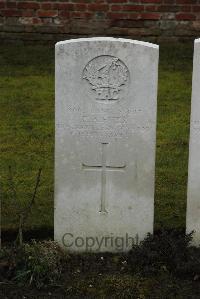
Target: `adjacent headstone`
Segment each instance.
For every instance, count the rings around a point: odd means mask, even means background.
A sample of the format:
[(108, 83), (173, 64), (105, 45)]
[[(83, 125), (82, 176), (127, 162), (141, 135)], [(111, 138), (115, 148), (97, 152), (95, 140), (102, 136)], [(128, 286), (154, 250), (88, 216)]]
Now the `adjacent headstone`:
[(190, 134), (189, 157), (188, 184), (187, 209), (186, 231), (189, 233), (192, 231), (195, 231), (193, 238), (193, 245), (200, 245), (200, 39), (195, 40), (194, 49), (193, 71), (192, 94), (191, 119), (190, 126)]
[(145, 237), (148, 232), (153, 232), (154, 197), (154, 182), (156, 125), (158, 58), (158, 45), (126, 39), (104, 38), (86, 38), (65, 41), (56, 43), (56, 134), (55, 157), (55, 239), (69, 251), (125, 251), (131, 248), (132, 243), (137, 243)]

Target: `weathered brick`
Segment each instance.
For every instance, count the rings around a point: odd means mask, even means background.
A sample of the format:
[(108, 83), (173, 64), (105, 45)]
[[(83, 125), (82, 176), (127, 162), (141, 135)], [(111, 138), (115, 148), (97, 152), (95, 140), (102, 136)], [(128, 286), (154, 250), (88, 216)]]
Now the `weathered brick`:
[(161, 14), (157, 13), (142, 13), (140, 17), (140, 18), (146, 20), (144, 19), (149, 20), (159, 20), (161, 18)]
[(190, 5), (181, 5), (183, 6), (179, 6), (179, 11), (184, 12), (191, 12), (191, 10), (192, 10)]
[(107, 0), (108, 3), (118, 3), (123, 4), (121, 3), (126, 3), (129, 1), (127, 0)]
[(140, 0), (142, 4), (143, 3), (162, 3), (162, 0)]
[(33, 18), (32, 19), (32, 23), (36, 25), (41, 24), (42, 23), (40, 18), (35, 17)]
[[(43, 24), (47, 25), (51, 25), (53, 22), (53, 18), (49, 17), (51, 18), (46, 17), (48, 18), (43, 18), (41, 19), (42, 23)], [(49, 30), (51, 34), (52, 32), (51, 27), (47, 26), (48, 30), (48, 32)]]
[(113, 5), (110, 7), (111, 11), (121, 11), (122, 7), (121, 5)]
[(33, 10), (22, 10), (22, 16), (25, 17), (31, 17), (35, 16), (35, 11)]
[[(7, 1), (6, 3), (6, 7), (9, 8), (16, 8), (17, 6), (17, 5), (16, 1)], [(2, 2), (4, 6), (5, 8), (5, 3)], [(0, 8), (1, 6), (1, 1), (0, 3)]]
[(193, 14), (189, 13), (180, 13), (176, 15), (176, 19), (179, 20), (195, 20), (196, 18), (197, 17)]
[(175, 18), (176, 13), (172, 12), (168, 13), (170, 12), (162, 12), (162, 20), (174, 20)]
[(53, 5), (53, 4), (49, 2), (47, 3), (41, 3), (41, 9), (46, 10), (51, 10)]
[(20, 17), (19, 20), (20, 23), (24, 25), (28, 25), (33, 24), (33, 21), (31, 17)]
[[(69, 2), (78, 3), (89, 3), (94, 2), (94, 0), (68, 0)], [(103, 2), (101, 1), (106, 2), (103, 0), (97, 0), (99, 1), (95, 0), (95, 4), (96, 3)], [(66, 1), (64, 0), (62, 1), (66, 2), (67, 0)]]
[(22, 9), (39, 9), (40, 7), (40, 3), (38, 2), (18, 2), (17, 4), (17, 8)]
[(122, 11), (144, 11), (144, 5), (123, 5), (122, 7)]
[[(5, 30), (6, 34), (14, 38), (19, 38), (17, 32), (21, 32), (21, 38), (26, 39), (35, 40), (46, 39), (50, 40), (53, 36), (58, 40), (66, 33), (72, 37), (78, 35), (99, 35), (116, 35), (136, 37), (145, 37), (145, 40), (151, 39), (152, 41), (156, 36), (156, 40), (169, 39), (173, 40), (177, 37), (188, 40), (193, 37), (198, 35), (200, 28), (200, 0), (16, 0), (0, 0), (0, 14), (1, 22), (0, 31)], [(28, 35), (24, 33), (26, 31)]]
[(176, 31), (175, 29), (175, 34), (179, 36), (193, 36), (197, 33), (195, 31), (187, 29), (177, 29)]
[(175, 0), (163, 0), (163, 2), (161, 3), (166, 4), (174, 4), (175, 2)]
[(88, 10), (91, 11), (107, 11), (109, 7), (107, 4), (100, 4), (90, 3), (92, 4), (88, 4)]
[(194, 21), (190, 23), (192, 23), (192, 28), (195, 30), (199, 31), (200, 29), (200, 22), (198, 21)]
[(130, 13), (128, 19), (135, 20), (140, 18), (140, 14), (138, 13)]
[(137, 4), (141, 2), (141, 0), (129, 0), (128, 2), (132, 3), (133, 4)]
[(110, 12), (106, 15), (110, 18), (113, 19), (129, 19), (129, 14), (127, 13), (116, 13)]
[(152, 5), (149, 5), (145, 6), (145, 11), (148, 11), (155, 12), (159, 10), (159, 6)]
[(192, 4), (196, 4), (197, 2), (197, 0), (176, 0), (176, 4), (187, 4), (191, 5)]
[(192, 7), (192, 11), (195, 12), (200, 12), (200, 5), (196, 5)]
[(172, 6), (166, 5), (161, 5), (159, 6), (158, 7), (158, 11), (161, 12), (175, 12), (179, 11), (180, 7), (179, 9), (179, 6), (175, 5), (170, 5)]
[(58, 14), (59, 13), (55, 10), (38, 10), (37, 12), (37, 16), (40, 17), (56, 17)]
[(70, 16), (70, 12), (66, 10), (67, 11), (63, 10), (58, 12), (58, 16), (64, 18), (69, 18)]
[(7, 17), (19, 17), (23, 14), (22, 13), (20, 10), (10, 9), (3, 9), (5, 10), (1, 10), (1, 15)]
[(72, 10), (74, 6), (74, 4), (72, 3), (53, 3), (52, 6), (53, 9), (64, 10)]
[(0, 4), (0, 9), (1, 9), (5, 8), (6, 4), (5, 6), (5, 1), (1, 1)]
[(92, 13), (86, 12), (77, 12), (73, 11), (75, 12), (71, 12), (70, 16), (73, 18), (77, 18), (86, 19), (87, 17), (87, 19), (91, 17), (92, 17)]
[(74, 10), (77, 11), (86, 11), (87, 9), (87, 5), (82, 3), (83, 4), (78, 3), (80, 4), (75, 4), (74, 6)]
[(15, 25), (19, 24), (19, 17), (15, 17), (11, 16), (13, 17), (6, 17), (6, 25), (9, 25), (7, 26), (11, 25)]
[(111, 24), (113, 28), (115, 25), (115, 27), (130, 28), (141, 28), (145, 27), (144, 25), (144, 21), (142, 20), (135, 20), (128, 19), (124, 20), (113, 20)]

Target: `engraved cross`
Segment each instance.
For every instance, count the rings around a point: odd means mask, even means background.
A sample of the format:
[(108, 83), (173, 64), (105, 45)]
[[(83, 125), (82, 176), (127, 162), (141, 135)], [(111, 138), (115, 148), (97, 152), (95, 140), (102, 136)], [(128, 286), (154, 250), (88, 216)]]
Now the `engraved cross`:
[(102, 147), (102, 165), (87, 165), (82, 163), (82, 169), (88, 171), (101, 171), (101, 199), (100, 212), (102, 212), (107, 213), (105, 205), (106, 197), (106, 172), (109, 171), (113, 171), (124, 172), (124, 170), (126, 167), (126, 165), (125, 164), (121, 166), (108, 166), (106, 162), (106, 145), (109, 143), (101, 143)]

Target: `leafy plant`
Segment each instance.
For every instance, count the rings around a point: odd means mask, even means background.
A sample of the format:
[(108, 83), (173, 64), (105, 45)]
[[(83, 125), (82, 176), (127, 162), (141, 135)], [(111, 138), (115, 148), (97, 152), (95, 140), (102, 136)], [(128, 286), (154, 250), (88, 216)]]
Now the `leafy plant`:
[(56, 242), (52, 241), (48, 241), (36, 242), (34, 239), (30, 244), (26, 243), (21, 247), (13, 247), (12, 250), (8, 250), (4, 252), (4, 260), (8, 260), (7, 273), (7, 278), (20, 284), (24, 285), (26, 284), (35, 286), (39, 288), (46, 285), (53, 284), (59, 281), (62, 271), (63, 266), (63, 262), (66, 258), (66, 254), (64, 253)]

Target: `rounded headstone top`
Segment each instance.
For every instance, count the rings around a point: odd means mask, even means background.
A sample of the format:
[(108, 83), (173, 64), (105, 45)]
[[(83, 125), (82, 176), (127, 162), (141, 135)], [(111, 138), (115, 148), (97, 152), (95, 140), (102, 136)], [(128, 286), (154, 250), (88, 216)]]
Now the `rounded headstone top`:
[(152, 48), (159, 49), (159, 46), (155, 44), (152, 43), (135, 40), (122, 38), (106, 37), (94, 37), (90, 38), (83, 38), (71, 39), (63, 41), (58, 42), (57, 41), (56, 46), (63, 45), (71, 43), (86, 42), (104, 41), (111, 42), (117, 42), (128, 43), (132, 44), (139, 45)]

